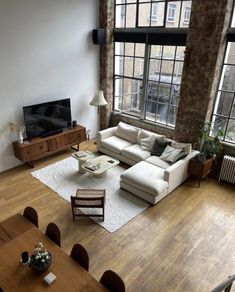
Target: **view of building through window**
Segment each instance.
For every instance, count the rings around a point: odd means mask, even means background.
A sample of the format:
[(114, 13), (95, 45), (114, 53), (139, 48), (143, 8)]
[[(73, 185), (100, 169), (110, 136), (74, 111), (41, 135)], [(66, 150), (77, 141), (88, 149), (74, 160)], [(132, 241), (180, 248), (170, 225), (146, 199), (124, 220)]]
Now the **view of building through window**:
[[(121, 42), (115, 42), (114, 100), (114, 109), (127, 114), (136, 116), (140, 118), (174, 127), (176, 119), (184, 57), (185, 46), (167, 45), (159, 45), (143, 43)], [(188, 26), (191, 9), (191, 1), (173, 1), (169, 2), (163, 1), (147, 1), (121, 0), (117, 0), (115, 7), (115, 15), (116, 27), (126, 29), (126, 31), (131, 28), (158, 26), (163, 27), (165, 22), (165, 27), (174, 27), (175, 29)]]

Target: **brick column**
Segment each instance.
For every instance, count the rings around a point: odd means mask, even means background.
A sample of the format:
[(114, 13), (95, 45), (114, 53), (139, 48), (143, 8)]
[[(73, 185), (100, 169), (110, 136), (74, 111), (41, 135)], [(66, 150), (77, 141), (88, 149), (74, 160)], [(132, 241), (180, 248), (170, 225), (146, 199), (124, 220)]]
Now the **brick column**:
[(104, 96), (108, 103), (108, 105), (104, 107), (101, 107), (100, 114), (100, 129), (106, 129), (109, 125), (110, 115), (112, 110), (113, 96), (113, 51), (112, 32), (114, 25), (114, 1), (110, 0), (100, 0), (100, 28), (106, 28), (106, 44), (100, 47), (100, 87), (104, 92)]
[(192, 11), (185, 55), (185, 60), (183, 72), (182, 81), (175, 133), (175, 139), (179, 141), (187, 141), (193, 143), (197, 141), (198, 131), (204, 123), (210, 119), (217, 87), (218, 86), (226, 42), (226, 31), (228, 27), (232, 8), (232, 0), (192, 0)]

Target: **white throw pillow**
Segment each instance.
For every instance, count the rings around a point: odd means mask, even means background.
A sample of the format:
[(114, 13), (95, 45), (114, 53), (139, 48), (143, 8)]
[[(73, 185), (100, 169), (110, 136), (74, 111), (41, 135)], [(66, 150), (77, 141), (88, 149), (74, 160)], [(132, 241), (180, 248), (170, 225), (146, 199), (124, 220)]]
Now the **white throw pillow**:
[(153, 144), (154, 141), (153, 136), (152, 138), (151, 136), (146, 138), (140, 139), (140, 145), (142, 149), (147, 151), (151, 151)]
[(165, 149), (164, 151), (160, 157), (161, 159), (170, 163), (173, 163), (178, 155), (184, 150), (180, 149), (176, 149), (168, 145)]
[(192, 144), (190, 143), (181, 143), (174, 141), (173, 141), (171, 145), (173, 148), (178, 149), (182, 149), (188, 154), (190, 154), (192, 150)]
[(145, 130), (141, 129), (139, 132), (137, 139), (137, 143), (140, 144), (140, 142), (142, 139), (149, 138), (149, 137), (153, 138), (153, 141), (155, 137), (159, 138), (163, 138), (166, 136), (158, 134)]
[(116, 129), (115, 134), (117, 136), (126, 140), (130, 142), (135, 143), (137, 142), (137, 137), (139, 130), (136, 128), (130, 125), (126, 124), (120, 121)]

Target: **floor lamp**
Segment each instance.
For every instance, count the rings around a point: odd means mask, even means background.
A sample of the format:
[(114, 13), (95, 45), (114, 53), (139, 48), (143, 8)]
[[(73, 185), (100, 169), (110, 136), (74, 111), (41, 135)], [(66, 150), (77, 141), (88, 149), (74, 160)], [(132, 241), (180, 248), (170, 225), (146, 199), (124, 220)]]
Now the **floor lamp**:
[(97, 106), (98, 108), (98, 117), (99, 121), (98, 119), (99, 126), (100, 128), (100, 106), (104, 106), (107, 105), (107, 101), (105, 100), (104, 95), (102, 90), (97, 90), (91, 102), (90, 101), (90, 105)]
[(99, 115), (99, 110), (100, 106), (104, 106), (107, 105), (107, 102), (104, 97), (103, 92), (102, 90), (97, 90), (91, 102), (90, 101), (90, 105), (97, 106), (98, 108), (98, 113)]

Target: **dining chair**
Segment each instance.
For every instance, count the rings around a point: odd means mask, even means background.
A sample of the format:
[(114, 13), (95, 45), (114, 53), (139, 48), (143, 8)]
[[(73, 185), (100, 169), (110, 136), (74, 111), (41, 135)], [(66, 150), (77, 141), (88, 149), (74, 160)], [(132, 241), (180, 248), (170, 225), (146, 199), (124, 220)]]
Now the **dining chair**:
[(235, 274), (233, 275), (228, 277), (228, 279), (227, 279), (221, 283), (213, 289), (212, 288), (211, 292), (229, 292), (231, 290), (233, 283), (235, 280)]
[(23, 214), (23, 216), (33, 223), (37, 228), (38, 226), (38, 216), (37, 212), (33, 207), (29, 206), (25, 208)]
[(71, 257), (76, 261), (85, 269), (88, 271), (89, 271), (89, 258), (88, 254), (86, 250), (83, 246), (79, 244), (75, 244), (72, 249), (70, 254), (70, 258)]
[[(71, 196), (71, 204), (73, 220), (74, 221), (77, 216), (99, 217), (102, 217), (103, 222), (104, 221), (105, 211), (105, 190), (103, 189), (77, 189), (77, 191), (76, 196)], [(101, 208), (102, 212), (98, 213), (97, 212), (93, 213), (85, 214), (86, 213), (82, 213), (78, 210), (82, 208)]]
[(46, 233), (45, 231), (46, 236), (50, 238), (53, 241), (59, 246), (61, 247), (61, 233), (59, 228), (55, 223), (51, 222), (52, 223), (49, 223), (46, 229)]
[(123, 281), (120, 276), (113, 271), (111, 270), (106, 270), (101, 277), (100, 282), (102, 285), (106, 287), (109, 291), (114, 292), (125, 292), (125, 285)]

